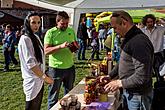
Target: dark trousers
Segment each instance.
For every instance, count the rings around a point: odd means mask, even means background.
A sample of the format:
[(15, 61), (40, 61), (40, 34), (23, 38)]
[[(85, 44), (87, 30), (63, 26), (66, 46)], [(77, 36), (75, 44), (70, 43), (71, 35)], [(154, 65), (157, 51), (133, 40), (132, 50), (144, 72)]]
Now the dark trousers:
[(3, 51), (4, 56), (5, 60), (4, 68), (7, 69), (9, 69), (10, 57), (9, 52), (7, 48), (6, 47)]
[(42, 101), (43, 94), (44, 88), (44, 84), (42, 88), (36, 97), (32, 100), (30, 101), (26, 101), (26, 103), (25, 110), (40, 110), (41, 105)]
[(163, 77), (160, 76), (159, 71), (159, 67), (163, 64), (165, 60), (164, 57), (164, 53), (162, 52), (156, 52), (158, 53), (154, 53), (154, 60), (153, 67), (155, 75), (158, 81), (163, 80)]
[(96, 46), (92, 46), (92, 50), (91, 59), (93, 60), (96, 53), (96, 59), (100, 60), (98, 59), (100, 59), (99, 56), (99, 46), (97, 44)]
[(4, 52), (5, 64), (4, 68), (7, 69), (9, 69), (10, 60), (11, 62), (12, 60), (13, 64), (17, 65), (18, 63), (18, 62), (15, 57), (14, 55), (15, 53), (15, 48), (12, 48), (11, 51), (8, 51), (8, 48), (4, 48)]

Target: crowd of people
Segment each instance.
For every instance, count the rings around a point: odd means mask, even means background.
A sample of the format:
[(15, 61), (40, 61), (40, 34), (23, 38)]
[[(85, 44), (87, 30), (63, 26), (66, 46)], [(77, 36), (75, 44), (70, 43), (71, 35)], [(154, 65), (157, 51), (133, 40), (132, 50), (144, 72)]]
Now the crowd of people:
[(5, 72), (9, 71), (9, 65), (12, 61), (13, 65), (14, 68), (17, 64), (18, 66), (18, 62), (14, 55), (15, 54), (15, 50), (18, 50), (14, 47), (17, 45), (23, 31), (21, 30), (23, 30), (22, 27), (18, 28), (14, 28), (9, 24), (4, 23), (4, 24), (1, 25), (1, 34), (3, 47), (2, 50), (3, 48), (4, 62), (4, 67), (3, 71)]
[[(117, 63), (113, 69), (108, 76), (101, 76), (97, 78), (102, 82), (108, 82), (104, 87), (105, 91), (109, 92), (110, 91), (114, 92), (119, 89), (122, 89), (123, 101), (127, 104), (123, 106), (129, 110), (150, 110), (151, 108), (153, 96), (152, 77), (154, 75), (156, 75), (158, 79), (162, 81), (164, 80), (163, 76), (159, 74), (161, 65), (164, 64), (165, 58), (164, 44), (165, 26), (164, 28), (165, 21), (161, 20), (161, 25), (156, 24), (156, 19), (154, 15), (150, 14), (143, 17), (142, 21), (143, 27), (138, 27), (133, 23), (133, 19), (131, 17), (127, 12), (123, 11), (114, 11), (111, 16), (111, 20), (109, 29), (102, 24), (97, 32), (95, 27), (86, 27), (86, 17), (81, 18), (81, 21), (78, 30), (77, 37), (74, 30), (70, 27), (68, 27), (69, 19), (68, 14), (64, 11), (58, 11), (56, 18), (56, 25), (47, 31), (44, 37), (44, 45), (41, 41), (40, 38), (37, 34), (40, 28), (41, 24), (41, 16), (35, 12), (29, 13), (25, 19), (23, 28), (13, 31), (11, 24), (3, 24), (3, 37), (2, 41), (3, 45), (3, 52), (5, 61), (4, 64), (4, 72), (8, 71), (10, 62), (18, 66), (18, 62), (14, 56), (15, 50), (15, 45), (18, 45), (19, 60), (21, 67), (22, 76), (23, 80), (23, 90), (25, 94), (26, 98), (26, 103), (25, 110), (40, 110), (43, 95), (44, 85), (45, 81), (48, 85), (48, 110), (54, 106), (58, 101), (59, 93), (62, 83), (64, 87), (64, 94), (67, 94), (73, 87), (74, 82), (76, 77), (75, 75), (74, 56), (73, 52), (70, 47), (76, 47), (73, 42), (78, 42), (79, 46), (77, 53), (77, 60), (86, 60), (86, 49), (90, 47), (92, 48), (92, 53), (90, 57), (93, 61), (96, 53), (96, 59), (100, 61), (99, 51), (106, 49), (109, 51), (112, 49), (112, 39), (108, 46), (104, 45), (105, 40), (109, 39), (108, 35), (112, 35), (114, 30), (116, 38), (116, 46), (114, 46), (113, 52), (118, 52)], [(46, 73), (45, 58), (46, 54), (49, 56), (49, 61), (48, 70)], [(115, 78), (118, 76), (118, 79)]]

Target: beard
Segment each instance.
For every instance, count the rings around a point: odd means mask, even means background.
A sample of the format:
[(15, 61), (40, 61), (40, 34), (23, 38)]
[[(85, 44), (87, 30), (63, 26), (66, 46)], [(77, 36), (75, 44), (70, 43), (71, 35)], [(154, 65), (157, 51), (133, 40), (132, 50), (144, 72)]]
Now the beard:
[(154, 28), (154, 25), (148, 25), (147, 27), (150, 29)]
[(64, 31), (68, 28), (66, 27), (61, 27), (60, 30), (62, 31)]

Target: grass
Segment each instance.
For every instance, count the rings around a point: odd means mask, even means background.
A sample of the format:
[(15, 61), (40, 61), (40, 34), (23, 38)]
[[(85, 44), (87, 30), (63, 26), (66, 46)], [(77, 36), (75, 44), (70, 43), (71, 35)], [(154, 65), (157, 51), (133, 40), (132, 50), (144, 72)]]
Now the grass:
[[(10, 66), (10, 69), (12, 69), (8, 72), (3, 72), (4, 56), (3, 58), (2, 50), (2, 46), (0, 46), (0, 110), (23, 110), (25, 107), (25, 96), (23, 92), (22, 82), (23, 80), (21, 74), (20, 68), (19, 64), (18, 66), (14, 68)], [(87, 64), (87, 61), (77, 61), (75, 56), (74, 61), (75, 61), (76, 73), (76, 80), (74, 85), (75, 85), (84, 77), (89, 74), (90, 70)], [(44, 97), (43, 97), (41, 110), (47, 110), (47, 96), (48, 92), (47, 85), (45, 85), (44, 93)], [(59, 99), (63, 97), (63, 89), (61, 89), (60, 94), (60, 95)], [(88, 50), (87, 53), (87, 58), (89, 58), (91, 53), (89, 52), (92, 50)], [(102, 58), (104, 54), (105, 55), (103, 51), (101, 56)], [(16, 52), (16, 57), (18, 60), (18, 55)]]

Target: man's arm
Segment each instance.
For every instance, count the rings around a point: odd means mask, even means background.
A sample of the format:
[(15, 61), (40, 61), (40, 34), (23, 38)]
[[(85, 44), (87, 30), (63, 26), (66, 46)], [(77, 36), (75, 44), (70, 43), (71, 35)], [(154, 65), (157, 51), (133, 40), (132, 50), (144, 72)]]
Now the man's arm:
[(31, 69), (35, 75), (43, 79), (46, 83), (51, 84), (53, 84), (54, 81), (53, 80), (51, 77), (49, 77), (43, 73), (40, 69), (38, 65), (37, 65), (32, 68)]
[(119, 65), (118, 62), (109, 74), (110, 79), (112, 79), (118, 76), (118, 69)]
[(47, 44), (44, 45), (44, 51), (46, 55), (48, 55), (56, 52), (61, 49), (68, 47), (69, 43), (68, 42), (64, 42), (64, 43), (54, 46)]
[(54, 46), (48, 45), (50, 44), (46, 44), (45, 43), (44, 48), (45, 55), (48, 55), (53, 53), (59, 50), (60, 48), (61, 50), (61, 46), (60, 45)]

